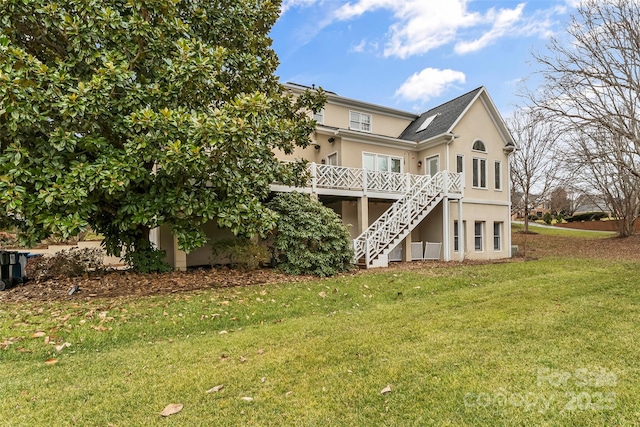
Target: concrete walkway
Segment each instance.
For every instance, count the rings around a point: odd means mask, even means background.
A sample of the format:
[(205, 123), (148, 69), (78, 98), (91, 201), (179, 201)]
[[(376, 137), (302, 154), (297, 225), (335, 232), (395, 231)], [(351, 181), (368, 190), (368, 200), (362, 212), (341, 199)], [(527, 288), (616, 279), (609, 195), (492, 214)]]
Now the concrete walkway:
[[(583, 232), (604, 233), (615, 234), (615, 232), (613, 231), (589, 230), (586, 230), (574, 228), (556, 227), (557, 226), (535, 223), (530, 222), (528, 227), (537, 227), (558, 230), (562, 230), (579, 231)], [(524, 226), (524, 221), (515, 221), (511, 220), (512, 224), (518, 224)]]

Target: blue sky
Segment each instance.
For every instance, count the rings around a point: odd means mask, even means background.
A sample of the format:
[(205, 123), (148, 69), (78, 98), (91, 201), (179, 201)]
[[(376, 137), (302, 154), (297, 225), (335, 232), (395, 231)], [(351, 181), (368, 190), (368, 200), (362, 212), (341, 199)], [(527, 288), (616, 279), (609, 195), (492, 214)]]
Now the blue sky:
[(535, 67), (530, 51), (543, 51), (550, 36), (562, 34), (578, 0), (540, 0), (518, 1), (464, 0), (283, 0), (282, 15), (272, 30), (273, 46), (281, 62), (277, 72), (282, 81), (319, 86), (343, 96), (408, 111), (421, 112), (481, 86), (486, 86), (494, 102), (503, 115), (507, 115), (523, 102), (517, 95), (519, 82), (530, 76)]

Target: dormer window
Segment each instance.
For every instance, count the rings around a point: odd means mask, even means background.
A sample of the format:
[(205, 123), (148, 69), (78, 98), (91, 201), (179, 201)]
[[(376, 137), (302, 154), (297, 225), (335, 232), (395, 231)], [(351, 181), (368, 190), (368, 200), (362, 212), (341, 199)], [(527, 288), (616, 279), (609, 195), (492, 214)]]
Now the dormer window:
[(371, 132), (372, 119), (370, 114), (353, 111), (350, 111), (350, 117), (349, 128), (352, 130), (356, 130), (366, 132)]
[(485, 144), (480, 140), (476, 140), (473, 144), (472, 149), (473, 151), (486, 152), (487, 152)]

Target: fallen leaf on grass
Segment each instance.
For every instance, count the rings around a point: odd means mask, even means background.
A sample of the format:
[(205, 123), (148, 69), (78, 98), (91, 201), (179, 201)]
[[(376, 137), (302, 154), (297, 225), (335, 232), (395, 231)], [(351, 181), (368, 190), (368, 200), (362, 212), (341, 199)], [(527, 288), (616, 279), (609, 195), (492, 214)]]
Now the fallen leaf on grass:
[(383, 395), (388, 393), (391, 392), (392, 388), (391, 390), (391, 385), (388, 385), (388, 386), (381, 390), (381, 394), (383, 394)]
[(254, 398), (250, 397), (244, 396), (246, 397), (242, 397), (242, 400), (249, 402), (254, 400), (252, 399)]
[(224, 385), (218, 385), (206, 391), (206, 393), (211, 393), (221, 391), (219, 390), (223, 389)]
[(55, 347), (55, 349), (59, 352), (63, 350), (65, 348), (71, 346), (71, 344), (67, 342), (64, 343)]
[(161, 416), (166, 417), (179, 413), (183, 408), (183, 404), (168, 404), (160, 414)]
[(264, 349), (259, 349), (257, 352), (258, 355), (260, 355), (264, 354)]
[(45, 360), (44, 364), (45, 363), (47, 365), (52, 365), (57, 363), (58, 361), (58, 359), (56, 358), (52, 358)]
[(242, 356), (241, 355), (239, 359), (241, 363), (243, 363), (247, 361), (248, 360), (244, 357)]
[(46, 333), (41, 331), (39, 331), (32, 334), (31, 338), (41, 338), (46, 336)]
[(30, 326), (30, 324), (25, 322), (18, 322), (20, 323), (16, 323), (12, 326), (13, 328), (26, 327)]

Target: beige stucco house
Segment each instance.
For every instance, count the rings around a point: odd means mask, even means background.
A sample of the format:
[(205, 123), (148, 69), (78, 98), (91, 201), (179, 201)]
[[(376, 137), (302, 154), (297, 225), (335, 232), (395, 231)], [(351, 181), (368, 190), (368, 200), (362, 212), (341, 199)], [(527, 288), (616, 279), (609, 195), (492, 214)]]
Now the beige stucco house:
[[(317, 126), (311, 145), (288, 156), (277, 154), (282, 160), (308, 159), (311, 178), (307, 187), (297, 189), (274, 185), (272, 191), (299, 191), (315, 194), (322, 203), (336, 211), (349, 226), (358, 262), (368, 267), (382, 267), (394, 260), (438, 259), (449, 260), (506, 258), (510, 256), (510, 222), (509, 155), (516, 147), (486, 89), (480, 87), (419, 115), (343, 97), (331, 92), (323, 110), (315, 115)], [(170, 232), (159, 229), (151, 238), (168, 253), (168, 260), (176, 269), (210, 263), (211, 247), (204, 247), (188, 254), (179, 251)], [(229, 237), (228, 233), (211, 224), (207, 232), (212, 239)], [(287, 88), (296, 94), (310, 88), (288, 83)]]

